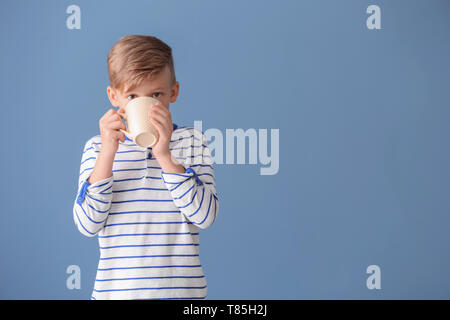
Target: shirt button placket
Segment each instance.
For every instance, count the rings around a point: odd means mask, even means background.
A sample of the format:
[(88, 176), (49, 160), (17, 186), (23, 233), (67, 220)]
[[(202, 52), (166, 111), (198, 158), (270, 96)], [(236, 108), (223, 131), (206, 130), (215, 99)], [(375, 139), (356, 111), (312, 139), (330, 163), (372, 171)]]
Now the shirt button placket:
[(151, 148), (147, 148), (145, 152), (146, 152), (146, 167), (147, 167), (146, 171), (146, 175), (149, 176), (150, 174), (151, 169), (149, 168), (148, 168), (150, 164), (150, 159), (151, 161), (152, 155)]

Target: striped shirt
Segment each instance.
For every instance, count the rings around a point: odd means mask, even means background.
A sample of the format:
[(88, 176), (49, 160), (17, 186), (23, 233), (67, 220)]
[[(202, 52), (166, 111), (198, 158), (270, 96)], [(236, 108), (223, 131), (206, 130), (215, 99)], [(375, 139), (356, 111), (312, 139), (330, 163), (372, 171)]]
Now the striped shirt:
[(84, 235), (89, 237), (98, 236), (100, 255), (94, 288), (91, 299), (205, 299), (207, 294), (207, 283), (199, 257), (199, 231), (210, 226), (215, 221), (219, 206), (210, 151), (205, 136), (199, 131), (191, 127), (178, 128), (175, 124), (169, 147), (173, 157), (186, 168), (186, 173), (165, 173), (153, 155), (152, 149), (138, 146), (131, 140), (120, 141), (114, 160), (111, 177), (90, 184), (88, 179), (94, 167), (101, 145), (101, 135), (94, 136), (86, 142), (81, 161), (77, 195), (73, 208), (73, 217), (78, 230)]

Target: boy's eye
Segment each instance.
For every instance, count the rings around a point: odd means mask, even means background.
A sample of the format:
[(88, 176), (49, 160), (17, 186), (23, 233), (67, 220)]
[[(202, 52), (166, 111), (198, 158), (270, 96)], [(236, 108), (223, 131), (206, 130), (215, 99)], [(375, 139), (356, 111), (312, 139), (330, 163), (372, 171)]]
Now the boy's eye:
[(131, 96), (130, 94), (127, 98), (129, 99), (127, 100), (131, 100), (137, 97), (133, 94)]
[(157, 92), (153, 94), (153, 96), (158, 95), (157, 97), (160, 97), (161, 95), (161, 93), (159, 92)]

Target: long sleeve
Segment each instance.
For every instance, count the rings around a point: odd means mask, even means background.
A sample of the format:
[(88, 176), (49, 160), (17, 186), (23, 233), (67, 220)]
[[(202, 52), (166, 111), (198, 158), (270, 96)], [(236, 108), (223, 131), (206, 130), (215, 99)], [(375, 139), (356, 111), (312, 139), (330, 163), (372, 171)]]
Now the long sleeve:
[(91, 138), (86, 144), (82, 156), (79, 176), (77, 196), (73, 208), (73, 215), (75, 223), (79, 231), (85, 236), (92, 237), (96, 235), (103, 227), (107, 219), (111, 207), (113, 176), (90, 184), (88, 180), (92, 172), (99, 152), (97, 143), (94, 143)]
[(180, 148), (184, 151), (181, 157), (176, 157), (182, 164), (186, 169), (186, 173), (167, 173), (163, 171), (161, 173), (162, 178), (167, 187), (170, 192), (175, 204), (187, 219), (200, 228), (205, 229), (213, 224), (217, 216), (219, 204), (218, 197), (216, 190), (215, 179), (210, 152), (204, 135), (200, 133), (201, 137), (201, 145), (192, 145), (187, 148)]

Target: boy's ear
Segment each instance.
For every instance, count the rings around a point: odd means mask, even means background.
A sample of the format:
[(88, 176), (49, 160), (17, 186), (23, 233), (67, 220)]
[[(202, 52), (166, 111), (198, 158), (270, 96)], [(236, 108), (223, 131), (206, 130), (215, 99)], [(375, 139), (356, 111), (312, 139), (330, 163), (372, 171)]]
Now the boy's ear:
[(173, 86), (171, 90), (171, 92), (170, 103), (174, 103), (177, 99), (179, 92), (179, 83), (177, 80), (176, 82)]
[(108, 86), (107, 89), (107, 94), (111, 104), (115, 107), (117, 107), (119, 106), (119, 102), (118, 95), (115, 89), (110, 86)]

